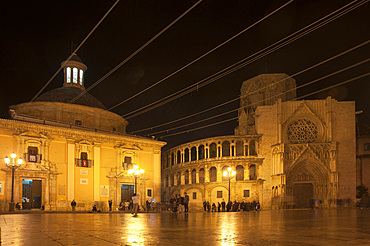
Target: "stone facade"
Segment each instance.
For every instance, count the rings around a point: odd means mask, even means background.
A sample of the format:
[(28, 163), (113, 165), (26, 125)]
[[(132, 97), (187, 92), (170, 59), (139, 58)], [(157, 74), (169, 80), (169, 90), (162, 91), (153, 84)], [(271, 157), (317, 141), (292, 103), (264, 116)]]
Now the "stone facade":
[[(173, 148), (163, 153), (162, 166), (162, 196), (165, 201), (171, 196), (188, 191), (192, 192), (196, 190), (200, 194), (194, 204), (198, 208), (203, 201), (218, 202), (223, 199), (228, 200), (228, 180), (222, 180), (222, 171), (229, 167), (236, 171), (236, 176), (231, 181), (230, 193), (232, 201), (247, 202), (258, 200), (264, 208), (295, 208), (312, 206), (312, 201), (319, 200), (322, 207), (332, 207), (344, 202), (354, 204), (356, 187), (355, 106), (354, 102), (339, 102), (329, 97), (324, 100), (300, 101), (293, 101), (295, 94), (295, 82), (287, 76), (279, 75), (281, 79), (276, 79), (276, 74), (259, 76), (245, 82), (242, 87), (241, 106), (239, 113), (239, 125), (235, 130), (235, 135), (196, 141)], [(259, 97), (249, 97), (259, 92), (265, 99), (266, 89), (280, 83), (287, 83), (276, 90), (268, 90), (269, 98), (276, 99), (267, 103), (262, 103)], [(217, 170), (217, 179), (211, 180), (207, 177), (214, 166)], [(186, 184), (184, 176), (195, 173), (195, 184), (190, 181)], [(265, 87), (255, 88), (252, 93), (246, 89), (260, 84), (262, 77)], [(205, 158), (192, 159), (193, 151), (197, 153), (205, 153)], [(181, 174), (181, 183), (171, 181), (177, 173)], [(203, 183), (197, 178), (203, 169), (205, 173), (205, 179)], [(255, 165), (255, 176), (251, 177), (250, 172), (251, 165)], [(217, 156), (211, 154), (211, 145), (216, 146)], [(284, 96), (284, 91), (291, 92), (290, 96)], [(251, 143), (255, 152), (250, 153)], [(254, 108), (249, 105), (259, 105)], [(244, 173), (243, 179), (240, 173)]]
[[(161, 197), (161, 148), (166, 142), (126, 134), (125, 130), (128, 122), (120, 116), (106, 110), (102, 103), (87, 93), (74, 103), (70, 103), (73, 97), (84, 91), (83, 75), (86, 68), (77, 57), (69, 62), (64, 62), (63, 66), (69, 71), (69, 78), (65, 80), (63, 89), (50, 91), (42, 95), (33, 102), (11, 106), (11, 120), (0, 119), (0, 157), (8, 156), (13, 152), (23, 159), (24, 164), (14, 171), (14, 202), (20, 204), (24, 210), (43, 207), (47, 210), (71, 210), (70, 204), (73, 199), (77, 202), (77, 210), (85, 211), (90, 210), (94, 204), (101, 210), (108, 210), (108, 200), (113, 200), (113, 208), (116, 209), (122, 200), (129, 200), (136, 189), (141, 196), (141, 201), (143, 205), (146, 199), (155, 199), (159, 201)], [(0, 211), (8, 210), (12, 192), (12, 171), (1, 161), (0, 166)], [(134, 177), (128, 174), (128, 170), (136, 164), (146, 172), (138, 178), (136, 188)], [(71, 74), (75, 66), (78, 72)], [(60, 96), (65, 94), (66, 98)]]

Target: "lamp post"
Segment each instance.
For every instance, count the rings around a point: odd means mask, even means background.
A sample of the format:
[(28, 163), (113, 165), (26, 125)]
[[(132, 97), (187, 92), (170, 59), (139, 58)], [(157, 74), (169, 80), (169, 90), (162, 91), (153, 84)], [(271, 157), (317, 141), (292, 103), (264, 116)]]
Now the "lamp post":
[(15, 161), (16, 155), (17, 154), (13, 153), (10, 155), (12, 159), (12, 163), (10, 159), (10, 158), (6, 156), (4, 159), (5, 162), (7, 167), (11, 169), (12, 173), (12, 183), (11, 196), (11, 200), (9, 204), (9, 212), (13, 212), (14, 210), (14, 173), (16, 169), (20, 167), (23, 161), (22, 158), (18, 158), (17, 161), (17, 165)]
[(228, 197), (228, 202), (230, 202), (230, 183), (231, 179), (235, 176), (236, 172), (237, 171), (231, 171), (233, 170), (229, 167), (226, 169), (228, 170), (223, 172), (223, 176), (228, 177), (229, 184)]
[(145, 172), (144, 169), (139, 169), (138, 165), (134, 165), (134, 167), (133, 168), (128, 170), (128, 174), (132, 175), (135, 179), (135, 183), (134, 190), (137, 195), (137, 180), (138, 176), (142, 175)]

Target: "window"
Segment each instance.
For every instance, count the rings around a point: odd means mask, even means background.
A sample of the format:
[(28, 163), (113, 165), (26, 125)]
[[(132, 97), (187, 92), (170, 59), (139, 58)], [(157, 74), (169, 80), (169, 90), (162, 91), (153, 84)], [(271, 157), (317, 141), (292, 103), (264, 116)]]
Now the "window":
[(128, 164), (132, 164), (132, 157), (126, 156), (124, 158), (124, 162)]
[(250, 197), (250, 190), (244, 190), (244, 197)]
[(244, 167), (242, 165), (238, 165), (236, 168), (236, 179), (237, 181), (241, 181), (244, 180)]
[(196, 197), (197, 193), (195, 192), (193, 192), (193, 200), (194, 200), (198, 199), (196, 198), (197, 196)]
[(192, 184), (195, 184), (196, 182), (196, 171), (194, 168), (191, 173), (191, 176)]
[(222, 191), (217, 191), (217, 198), (222, 198)]
[(205, 181), (205, 171), (203, 168), (199, 170), (199, 183), (204, 183)]
[(252, 180), (257, 180), (256, 167), (255, 165), (250, 165), (249, 170), (249, 179)]
[(216, 167), (211, 167), (210, 170), (210, 182), (216, 182), (217, 180), (217, 171)]
[(79, 125), (78, 126), (82, 125), (82, 121), (80, 120), (75, 120), (75, 125)]
[(177, 151), (177, 164), (181, 163), (181, 152), (179, 151)]
[(244, 147), (244, 145), (243, 141), (237, 141), (236, 144), (236, 156), (242, 156), (244, 155), (243, 151)]
[(27, 161), (32, 162), (37, 162), (38, 150), (38, 148), (36, 147), (29, 146), (28, 149), (28, 156)]
[(201, 160), (205, 158), (205, 152), (204, 145), (200, 145), (198, 149), (198, 159)]
[(80, 69), (79, 71), (80, 71), (79, 78), (80, 82), (79, 80), (80, 84), (81, 85), (82, 85), (83, 79), (83, 70)]
[(364, 146), (364, 150), (366, 151), (370, 150), (370, 143), (365, 143)]
[(186, 171), (185, 174), (185, 184), (189, 184), (189, 171)]
[(184, 162), (189, 162), (189, 150), (187, 147), (185, 150), (185, 157), (184, 160), (185, 158)]
[(214, 158), (217, 157), (217, 147), (215, 143), (211, 143), (209, 147), (210, 154), (210, 158)]
[(88, 160), (87, 152), (81, 152), (81, 160)]
[(230, 143), (227, 141), (226, 141), (222, 143), (222, 156), (230, 156)]
[(71, 82), (71, 69), (72, 68), (68, 67), (66, 69), (66, 82), (69, 83)]
[(197, 154), (196, 147), (192, 147), (191, 150), (191, 161), (196, 161)]
[(78, 75), (78, 69), (77, 68), (73, 68), (73, 83), (76, 83), (77, 85)]
[(147, 197), (152, 197), (152, 189), (147, 189)]

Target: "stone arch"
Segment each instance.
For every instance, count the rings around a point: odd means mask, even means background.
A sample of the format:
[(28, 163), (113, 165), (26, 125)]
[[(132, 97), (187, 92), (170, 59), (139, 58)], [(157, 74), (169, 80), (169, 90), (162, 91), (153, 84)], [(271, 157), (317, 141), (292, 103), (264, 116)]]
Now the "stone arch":
[(195, 146), (191, 148), (191, 158), (190, 156), (191, 159), (189, 160), (194, 161), (198, 160), (197, 159), (197, 149)]
[(244, 167), (243, 165), (239, 165), (237, 166), (236, 167), (236, 181), (240, 181), (244, 180)]
[(184, 152), (184, 162), (189, 162), (189, 148), (186, 148)]
[(307, 208), (311, 206), (312, 199), (319, 200), (323, 201), (324, 203), (328, 203), (327, 199), (330, 199), (330, 193), (333, 200), (337, 197), (329, 190), (330, 186), (330, 172), (325, 165), (315, 158), (309, 157), (296, 163), (287, 169), (287, 195), (294, 197), (294, 206), (298, 208)]
[(213, 167), (210, 168), (209, 173), (210, 178), (210, 182), (217, 182), (217, 168), (213, 166)]
[(200, 145), (198, 149), (198, 159), (201, 160), (205, 158), (205, 149), (204, 145)]
[(216, 158), (217, 156), (217, 147), (216, 143), (211, 143), (209, 146), (209, 158)]
[(181, 162), (181, 153), (179, 149), (177, 152), (177, 164), (180, 164)]
[(222, 154), (223, 158), (225, 156), (230, 156), (230, 143), (229, 141), (226, 141), (222, 142)]
[(203, 168), (202, 167), (199, 171), (199, 183), (204, 183), (205, 181), (205, 169)]

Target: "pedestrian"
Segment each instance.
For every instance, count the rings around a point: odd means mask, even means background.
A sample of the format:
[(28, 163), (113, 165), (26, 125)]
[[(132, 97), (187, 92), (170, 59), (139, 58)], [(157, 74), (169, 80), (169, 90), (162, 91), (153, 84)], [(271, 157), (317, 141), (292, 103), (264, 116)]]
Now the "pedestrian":
[(73, 199), (71, 203), (72, 211), (75, 211), (76, 203), (77, 202)]
[(218, 202), (218, 212), (222, 211), (221, 210), (221, 204), (222, 203)]
[(204, 200), (203, 205), (204, 211), (207, 211), (207, 202), (205, 201)]
[(226, 212), (225, 211), (226, 204), (223, 198), (221, 205), (222, 207), (222, 212)]
[(260, 204), (257, 200), (256, 207), (256, 211), (259, 211), (260, 209)]
[(188, 209), (189, 203), (189, 197), (185, 191), (184, 201), (183, 204), (184, 204), (185, 212), (186, 213), (190, 212), (189, 211), (189, 207)]
[(147, 213), (150, 211), (151, 203), (150, 204), (149, 199), (146, 200), (146, 205)]
[(133, 205), (133, 209), (132, 214), (133, 212), (134, 216), (137, 216), (137, 214), (139, 203), (139, 194), (134, 193), (132, 199)]
[(184, 197), (181, 196), (181, 193), (177, 199), (178, 209), (179, 213), (184, 212)]
[(216, 206), (214, 202), (212, 205), (212, 212), (216, 212)]
[(207, 200), (207, 212), (210, 212), (211, 210), (211, 206), (209, 202)]
[(109, 207), (109, 211), (112, 211), (112, 200), (108, 200)]
[(92, 212), (97, 212), (97, 208), (96, 205), (93, 205)]

